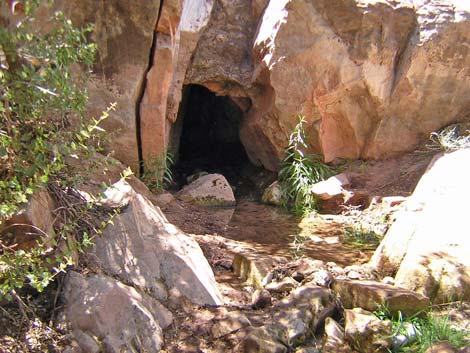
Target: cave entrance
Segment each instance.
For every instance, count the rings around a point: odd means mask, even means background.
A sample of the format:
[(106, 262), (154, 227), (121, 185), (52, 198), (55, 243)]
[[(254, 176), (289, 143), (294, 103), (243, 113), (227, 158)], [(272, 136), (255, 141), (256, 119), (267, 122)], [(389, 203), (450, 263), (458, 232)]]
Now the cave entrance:
[(218, 96), (203, 86), (192, 84), (184, 87), (184, 102), (180, 108), (180, 120), (182, 117), (182, 129), (179, 142), (179, 149), (178, 162), (176, 166), (176, 173), (179, 183), (185, 183), (186, 177), (198, 172), (219, 173), (224, 175), (232, 185), (237, 185), (240, 181), (242, 169), (250, 163), (239, 137), (240, 126), (244, 113), (228, 96)]

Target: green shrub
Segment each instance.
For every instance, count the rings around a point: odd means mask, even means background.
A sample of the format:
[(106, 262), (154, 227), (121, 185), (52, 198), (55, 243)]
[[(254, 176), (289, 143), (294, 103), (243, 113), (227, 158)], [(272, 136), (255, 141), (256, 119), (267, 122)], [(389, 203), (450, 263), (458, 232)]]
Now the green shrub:
[(40, 239), (32, 250), (17, 250), (7, 246), (0, 235), (0, 294), (7, 295), (16, 289), (28, 284), (41, 291), (54, 276), (72, 262), (71, 253), (89, 244), (89, 240), (98, 230), (100, 225), (85, 216), (95, 207), (86, 203), (84, 199), (73, 194), (73, 181), (76, 176), (67, 163), (68, 157), (83, 158), (92, 154), (101, 147), (101, 134), (105, 131), (98, 126), (114, 107), (114, 103), (99, 119), (85, 117), (84, 110), (88, 97), (84, 84), (93, 63), (96, 46), (87, 42), (86, 36), (93, 29), (89, 26), (77, 30), (61, 12), (56, 12), (49, 21), (47, 33), (34, 27), (34, 10), (39, 0), (24, 0), (26, 15), (15, 27), (0, 27), (0, 143), (0, 226), (23, 206), (34, 192), (45, 187), (56, 190), (55, 195), (63, 199), (78, 197), (76, 204), (66, 203), (61, 209), (67, 213), (57, 214), (56, 231), (57, 235), (50, 249)]
[(284, 195), (286, 202), (286, 206), (292, 210), (296, 215), (302, 215), (310, 212), (316, 210), (316, 201), (311, 191), (312, 185), (333, 175), (334, 173), (332, 169), (321, 161), (319, 156), (311, 154), (307, 155), (304, 151), (309, 148), (305, 138), (304, 124), (305, 122), (305, 117), (299, 116), (299, 121), (290, 136), (289, 140), (289, 144), (285, 152), (286, 156), (282, 162), (278, 176)]
[(171, 168), (174, 163), (173, 155), (169, 152), (167, 152), (162, 155), (154, 159), (144, 170), (142, 174), (140, 179), (144, 182), (151, 191), (157, 192), (163, 189), (172, 183), (173, 179), (173, 174)]

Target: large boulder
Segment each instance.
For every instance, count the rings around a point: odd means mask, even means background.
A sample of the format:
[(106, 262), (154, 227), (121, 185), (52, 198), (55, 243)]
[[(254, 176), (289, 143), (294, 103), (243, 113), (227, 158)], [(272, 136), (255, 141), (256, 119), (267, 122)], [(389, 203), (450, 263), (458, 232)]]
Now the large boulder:
[(149, 352), (158, 352), (163, 344), (163, 337), (162, 330), (170, 325), (173, 319), (172, 314), (155, 299), (146, 294), (109, 277), (97, 275), (84, 276), (75, 272), (70, 272), (67, 276), (64, 289), (62, 295), (65, 301), (65, 305), (60, 316), (61, 320), (74, 334), (83, 351), (89, 351), (90, 342), (93, 342), (93, 336), (99, 337), (105, 352), (112, 353), (142, 351)]
[(174, 295), (183, 295), (194, 303), (215, 305), (222, 304), (223, 301), (216, 284), (213, 273), (197, 242), (168, 222), (158, 207), (154, 207), (147, 199), (133, 190), (124, 180), (113, 185), (106, 193), (106, 202), (124, 207), (123, 211), (113, 218), (113, 223), (104, 230), (102, 236), (95, 240), (95, 245), (90, 256), (108, 274), (116, 276), (125, 282), (146, 290), (158, 299), (167, 299), (169, 290)]
[(268, 170), (276, 167), (299, 113), (305, 115), (307, 122), (306, 130), (314, 151), (322, 153), (328, 162), (337, 158), (378, 158), (413, 149), (421, 139), (432, 131), (452, 122), (468, 119), (466, 112), (470, 106), (466, 93), (470, 87), (470, 62), (467, 45), (470, 40), (470, 4), (455, 0), (418, 2), (374, 0), (336, 1), (282, 0), (269, 2), (258, 28), (253, 47), (254, 72), (253, 77), (255, 83), (264, 89), (264, 95), (252, 96), (253, 107), (248, 114), (241, 132), (242, 139), (252, 160), (261, 162)]
[(220, 174), (207, 174), (197, 179), (193, 182), (182, 189), (177, 195), (177, 197), (186, 202), (203, 206), (235, 206), (235, 199), (233, 191), (230, 185), (224, 176)]
[(470, 170), (468, 166), (470, 159), (470, 149), (463, 149), (455, 152), (435, 157), (428, 169), (418, 184), (405, 209), (397, 218), (373, 256), (371, 263), (378, 271), (386, 275), (395, 274), (396, 285), (410, 289), (426, 295), (434, 302), (446, 302), (453, 299), (470, 300), (470, 245), (468, 241), (469, 233), (467, 221), (468, 212), (467, 201), (470, 197), (470, 189), (467, 184), (470, 179)]

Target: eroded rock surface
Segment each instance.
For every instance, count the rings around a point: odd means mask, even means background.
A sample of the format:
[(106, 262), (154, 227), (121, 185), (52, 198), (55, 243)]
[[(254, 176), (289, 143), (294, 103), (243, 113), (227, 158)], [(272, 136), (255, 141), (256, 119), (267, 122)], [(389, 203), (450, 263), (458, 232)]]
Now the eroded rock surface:
[(223, 300), (217, 288), (213, 273), (197, 242), (169, 223), (159, 209), (155, 207), (144, 197), (136, 192), (125, 182), (121, 182), (111, 187), (112, 195), (119, 191), (126, 206), (123, 211), (113, 219), (113, 225), (108, 226), (104, 231), (102, 236), (96, 239), (91, 259), (95, 261), (107, 273), (118, 277), (127, 283), (150, 291), (156, 298), (166, 299), (169, 291), (183, 295), (191, 301), (200, 304), (221, 304)]
[(75, 272), (69, 272), (63, 295), (66, 300), (62, 320), (66, 321), (70, 328), (77, 333), (77, 340), (86, 352), (93, 345), (92, 340), (92, 335), (100, 338), (105, 351), (110, 353), (131, 352), (135, 349), (152, 352), (158, 352), (163, 344), (162, 329), (168, 327), (172, 321), (172, 314), (155, 299), (150, 296), (109, 277), (98, 275), (85, 276)]
[[(418, 3), (379, 1), (354, 1), (346, 2), (328, 1), (284, 0), (269, 2), (259, 25), (253, 48), (254, 81), (265, 89), (263, 98), (253, 97), (253, 107), (242, 130), (242, 139), (253, 159), (259, 161), (270, 170), (275, 166), (299, 113), (304, 114), (308, 123), (307, 131), (314, 150), (323, 154), (328, 162), (336, 158), (379, 158), (414, 148), (421, 138), (436, 129), (455, 121), (467, 119), (461, 108), (467, 111), (470, 103), (464, 93), (470, 85), (468, 48), (463, 43), (469, 43), (469, 6), (456, 1)], [(451, 87), (447, 94), (447, 84)]]
[(235, 206), (235, 199), (232, 188), (223, 175), (219, 174), (209, 174), (201, 177), (185, 187), (177, 194), (177, 197), (186, 202), (202, 206)]
[(337, 280), (333, 285), (333, 290), (339, 297), (343, 306), (348, 309), (359, 307), (372, 312), (376, 310), (381, 306), (387, 307), (394, 316), (400, 311), (402, 314), (410, 316), (426, 310), (430, 303), (428, 298), (422, 295), (409, 290), (373, 281)]
[(392, 226), (371, 260), (372, 265), (384, 274), (395, 274), (395, 284), (419, 292), (427, 296), (434, 302), (447, 302), (451, 299), (470, 299), (470, 269), (468, 233), (466, 200), (470, 197), (470, 190), (467, 185), (470, 177), (470, 171), (467, 167), (470, 156), (470, 149), (465, 149), (436, 157), (418, 184), (411, 198), (406, 205), (406, 209), (397, 216), (397, 220)]
[(366, 353), (381, 352), (385, 352), (391, 347), (392, 321), (380, 320), (370, 312), (359, 308), (345, 309), (345, 336), (351, 345), (362, 352)]

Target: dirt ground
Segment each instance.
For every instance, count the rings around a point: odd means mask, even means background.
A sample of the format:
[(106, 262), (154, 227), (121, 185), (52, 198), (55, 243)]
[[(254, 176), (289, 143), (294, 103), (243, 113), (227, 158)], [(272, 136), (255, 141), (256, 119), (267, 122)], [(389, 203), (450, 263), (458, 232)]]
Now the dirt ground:
[[(237, 352), (237, 344), (243, 335), (244, 331), (215, 339), (211, 332), (215, 318), (228, 311), (240, 311), (251, 317), (256, 311), (250, 306), (251, 296), (254, 290), (231, 272), (231, 262), (233, 257), (226, 242), (220, 239), (226, 230), (227, 224), (218, 217), (214, 217), (209, 213), (190, 205), (177, 203), (167, 207), (166, 214), (169, 220), (188, 233), (193, 234), (203, 250), (213, 270), (228, 304), (221, 308), (205, 308), (188, 305), (175, 313), (175, 324), (165, 332), (165, 342), (164, 353), (178, 353), (203, 352), (207, 353), (224, 352)], [(394, 159), (382, 161), (355, 161), (345, 167), (351, 179), (351, 188), (364, 191), (371, 197), (410, 196), (435, 153), (427, 152), (413, 152)], [(375, 208), (374, 210), (345, 209), (343, 214), (323, 217), (322, 222), (332, 221), (350, 225), (359, 222), (374, 222), (388, 211)], [(374, 252), (370, 249), (348, 249), (343, 247), (339, 251), (341, 256), (348, 260), (350, 265), (366, 263)], [(465, 317), (464, 321), (469, 319), (470, 310), (466, 309), (460, 311), (453, 308), (455, 316)], [(261, 318), (267, 313), (260, 311), (257, 315)], [(394, 218), (390, 217), (387, 221), (391, 222)], [(324, 248), (322, 254), (329, 249)]]
[[(227, 299), (228, 304), (220, 308), (201, 308), (188, 303), (173, 311), (175, 318), (173, 325), (165, 331), (165, 346), (163, 352), (173, 353), (184, 352), (233, 352), (237, 342), (237, 335), (214, 339), (209, 331), (214, 318), (228, 311), (238, 310), (243, 312), (250, 311), (253, 318), (259, 313), (260, 320), (264, 319), (262, 311), (255, 313), (250, 305), (253, 289), (241, 281), (232, 271), (231, 263), (233, 256), (226, 248), (223, 241), (211, 239), (211, 235), (220, 236), (224, 234), (228, 223), (219, 217), (213, 217), (210, 212), (181, 202), (177, 202), (163, 209), (169, 221), (175, 224), (187, 233), (192, 234), (199, 242), (220, 284), (221, 291)], [(37, 312), (26, 318), (15, 304), (0, 307), (0, 353), (15, 352), (61, 352), (69, 342), (65, 333), (58, 332), (53, 329), (51, 310), (53, 310), (57, 291), (52, 287), (43, 294), (29, 293), (31, 307)], [(409, 196), (432, 158), (432, 153), (413, 152), (394, 159), (383, 161), (355, 161), (346, 166), (346, 170), (351, 173), (351, 188), (365, 191), (371, 196)], [(371, 255), (371, 251), (358, 251), (354, 254), (355, 263), (365, 263)], [(359, 216), (361, 211), (349, 210), (354, 213)], [(468, 322), (470, 315), (464, 319)], [(459, 312), (454, 315), (464, 315)]]

